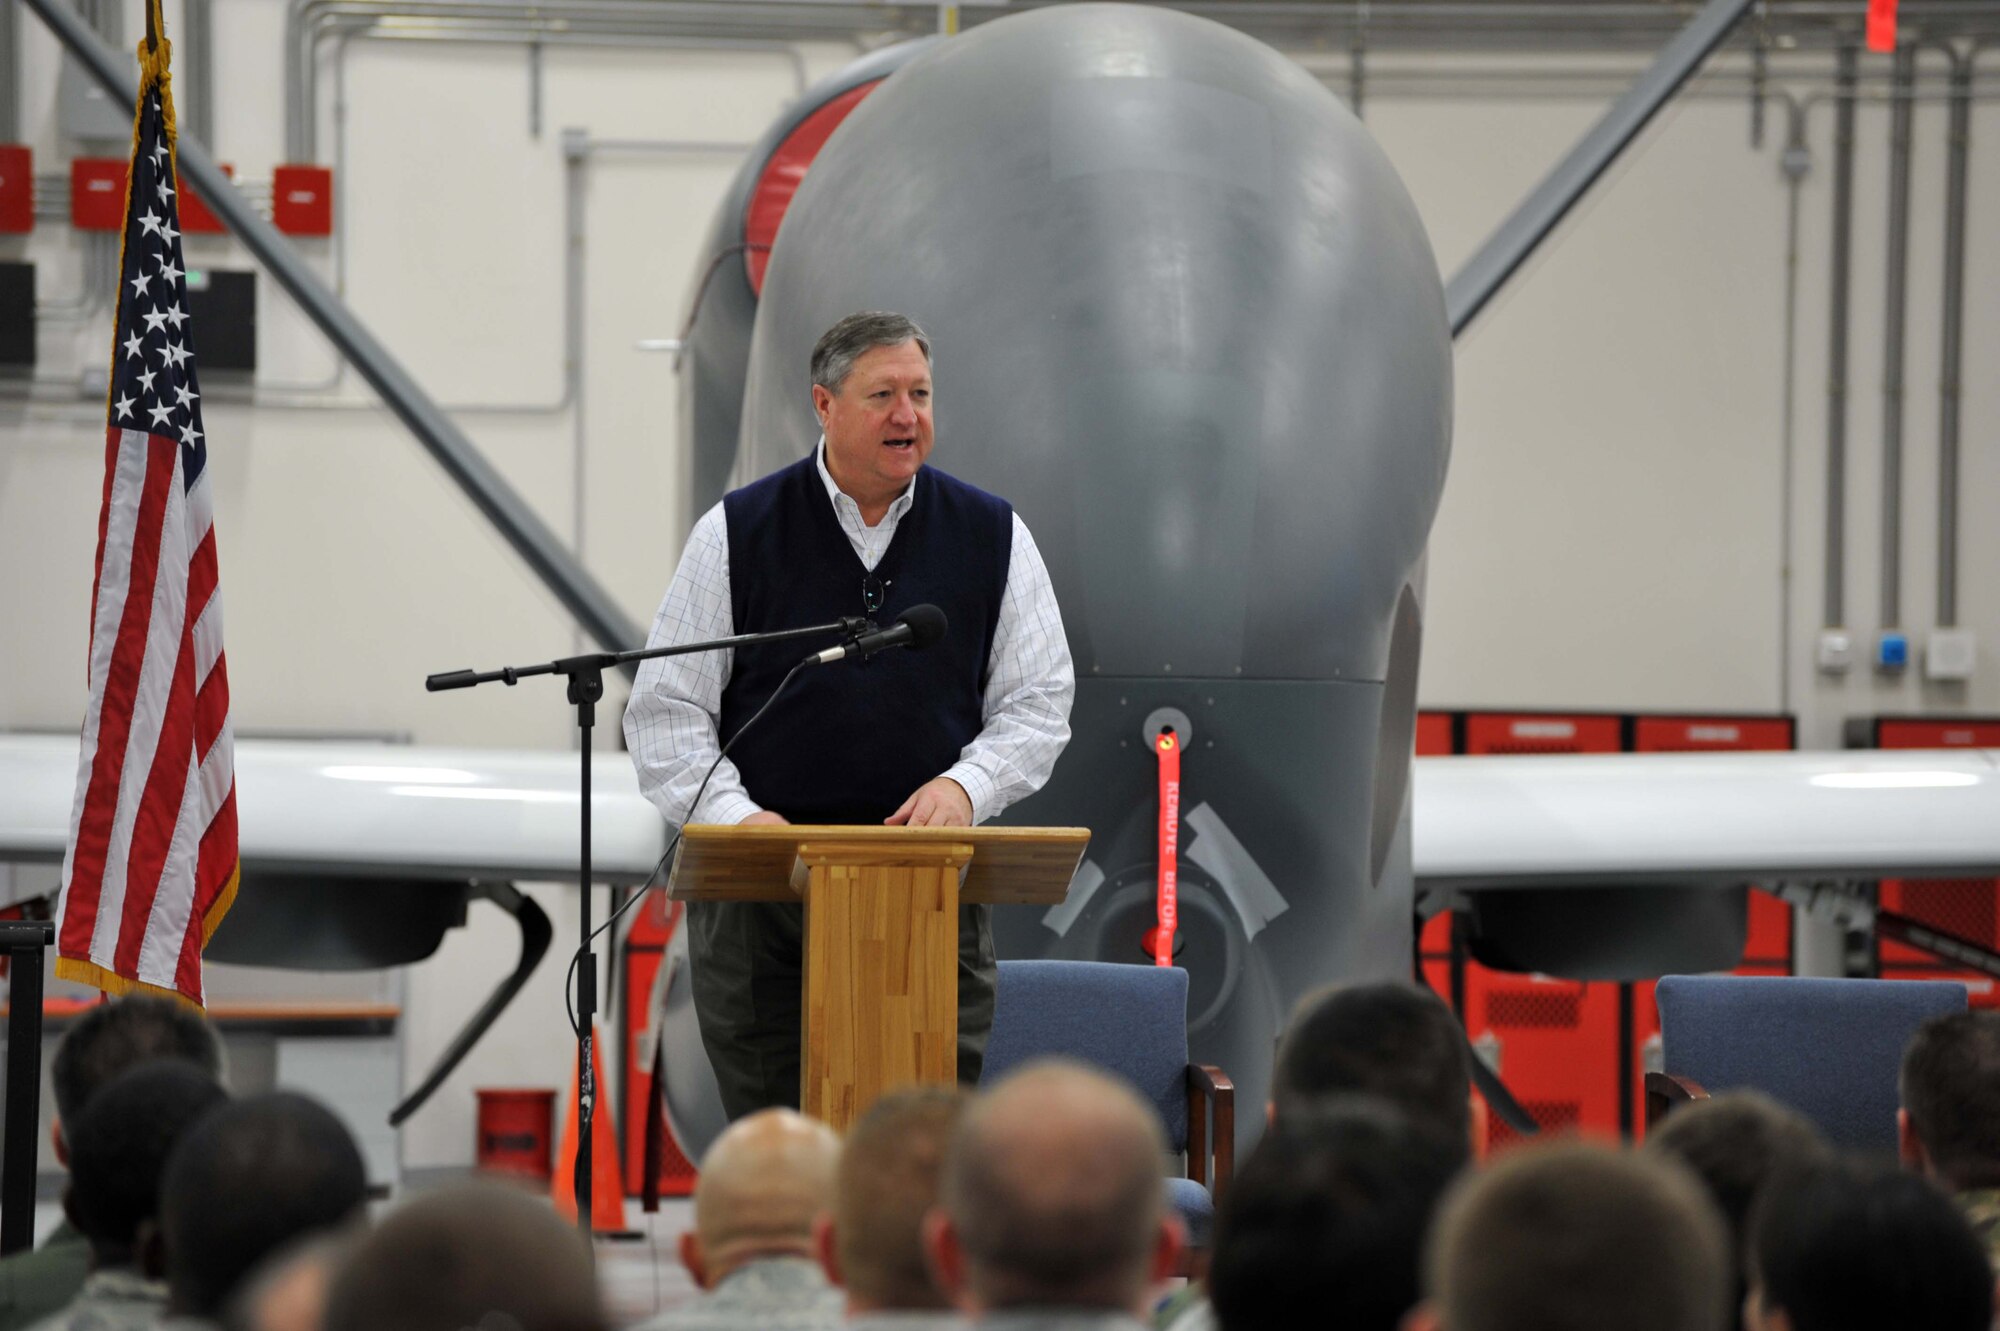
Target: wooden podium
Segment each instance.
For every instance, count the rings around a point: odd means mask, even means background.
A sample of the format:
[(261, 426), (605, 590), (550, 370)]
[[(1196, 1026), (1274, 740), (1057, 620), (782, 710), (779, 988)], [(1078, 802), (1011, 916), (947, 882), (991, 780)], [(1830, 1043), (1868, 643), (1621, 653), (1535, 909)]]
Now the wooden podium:
[(912, 1083), (952, 1083), (956, 1078), (958, 905), (964, 902), (1051, 904), (1062, 901), (1090, 837), (1086, 828), (912, 828), (873, 826), (689, 825), (667, 890), (675, 900), (804, 901), (805, 927), (800, 1100), (803, 1111), (842, 1132), (885, 1090)]

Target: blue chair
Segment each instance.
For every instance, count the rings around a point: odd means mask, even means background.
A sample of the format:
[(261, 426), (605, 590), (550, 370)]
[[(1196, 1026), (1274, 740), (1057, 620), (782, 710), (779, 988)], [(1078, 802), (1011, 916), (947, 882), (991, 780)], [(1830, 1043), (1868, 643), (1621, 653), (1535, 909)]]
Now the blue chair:
[(1759, 1089), (1811, 1119), (1837, 1147), (1878, 1153), (1895, 1151), (1899, 1072), (1903, 1050), (1919, 1025), (1931, 1018), (1967, 1010), (1967, 990), (1959, 983), (1819, 978), (1718, 976), (1666, 976), (1657, 983), (1664, 1071), (1646, 1077), (1648, 1124), (1678, 1102), (1738, 1088)]
[(1214, 1209), (1233, 1172), (1234, 1136), (1233, 1083), (1217, 1068), (1190, 1064), (1186, 1024), (1188, 977), (1183, 969), (1082, 961), (1026, 960), (999, 962), (994, 1022), (980, 1079), (983, 1086), (1036, 1057), (1063, 1056), (1092, 1064), (1125, 1080), (1158, 1109), (1172, 1150), (1186, 1155), (1187, 1177), (1168, 1179), (1171, 1202), (1187, 1224), (1192, 1246), (1206, 1247), (1212, 1233)]

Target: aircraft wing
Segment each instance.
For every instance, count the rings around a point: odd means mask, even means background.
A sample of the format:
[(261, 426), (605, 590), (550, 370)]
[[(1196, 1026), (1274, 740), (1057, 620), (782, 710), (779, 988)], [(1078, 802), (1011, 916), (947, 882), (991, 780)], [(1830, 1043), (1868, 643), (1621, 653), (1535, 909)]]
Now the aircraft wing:
[[(1428, 890), (1512, 886), (1606, 886), (1622, 880), (1929, 877), (2000, 873), (2000, 755), (1988, 750), (1421, 757), (1412, 780), (1415, 877)], [(236, 750), (241, 847), (246, 871), (439, 879), (559, 880), (576, 876), (579, 802), (576, 756), (561, 752), (418, 747), (375, 743), (243, 740)], [(0, 861), (57, 861), (64, 854), (78, 758), (74, 736), (0, 735)], [(593, 760), (594, 877), (613, 883), (643, 882), (666, 848), (666, 826), (641, 794), (628, 757), (612, 753)]]
[[(245, 871), (452, 880), (560, 880), (577, 876), (580, 802), (577, 755), (564, 752), (413, 747), (375, 742), (238, 740), (235, 753), (241, 854)], [(76, 779), (79, 743), (74, 736), (0, 735), (0, 861), (60, 860), (64, 854)], [(639, 793), (632, 764), (621, 752), (592, 761), (594, 878), (615, 884), (643, 882), (666, 848), (662, 819)]]
[(1413, 855), (1416, 878), (1424, 889), (1570, 885), (1589, 887), (1642, 879), (1743, 881), (1973, 876), (2000, 873), (2000, 755), (1985, 749), (1829, 751), (1445, 757), (1417, 759), (1413, 781)]

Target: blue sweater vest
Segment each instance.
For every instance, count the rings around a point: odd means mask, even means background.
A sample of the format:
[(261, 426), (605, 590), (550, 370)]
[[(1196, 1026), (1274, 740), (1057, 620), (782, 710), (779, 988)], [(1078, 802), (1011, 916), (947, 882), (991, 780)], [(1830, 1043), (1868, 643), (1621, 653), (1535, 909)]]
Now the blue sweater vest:
[[(1005, 501), (926, 466), (916, 475), (914, 500), (873, 573), (883, 586), (882, 604), (871, 617), (886, 627), (905, 609), (927, 602), (941, 607), (950, 624), (944, 639), (922, 651), (902, 649), (803, 670), (769, 714), (728, 752), (753, 800), (795, 822), (879, 824), (923, 783), (945, 772), (982, 728), (982, 695), (1012, 551), (1012, 509)], [(864, 568), (842, 528), (814, 461), (812, 455), (725, 497), (732, 607), (738, 634), (796, 627), (864, 613)], [(787, 643), (738, 649), (721, 702), (719, 738), (728, 744), (809, 648)]]

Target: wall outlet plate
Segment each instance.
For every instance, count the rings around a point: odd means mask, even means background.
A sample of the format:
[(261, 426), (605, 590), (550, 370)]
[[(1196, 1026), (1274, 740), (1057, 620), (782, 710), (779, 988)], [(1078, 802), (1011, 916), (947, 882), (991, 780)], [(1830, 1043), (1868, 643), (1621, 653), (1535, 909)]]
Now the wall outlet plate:
[(1925, 644), (1924, 669), (1926, 677), (1935, 680), (1966, 680), (1972, 676), (1976, 664), (1977, 650), (1976, 632), (1966, 628), (1934, 629)]
[(1843, 629), (1825, 629), (1819, 634), (1816, 651), (1816, 665), (1821, 672), (1827, 674), (1843, 674), (1853, 665), (1854, 649), (1852, 637)]

